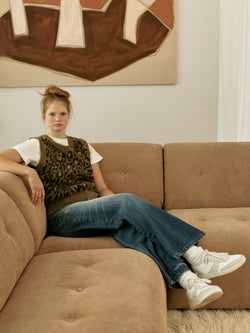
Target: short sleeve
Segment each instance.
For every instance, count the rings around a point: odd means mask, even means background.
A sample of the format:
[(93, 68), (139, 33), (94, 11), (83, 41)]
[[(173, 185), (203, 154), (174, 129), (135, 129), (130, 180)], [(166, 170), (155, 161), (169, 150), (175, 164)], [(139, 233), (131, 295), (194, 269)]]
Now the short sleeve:
[(28, 165), (37, 166), (39, 163), (41, 155), (40, 149), (40, 145), (38, 140), (33, 138), (25, 141), (13, 147), (20, 155), (22, 158), (25, 164)]
[(104, 158), (98, 153), (97, 153), (95, 149), (88, 143), (90, 154), (91, 165), (92, 164), (94, 164), (99, 162)]

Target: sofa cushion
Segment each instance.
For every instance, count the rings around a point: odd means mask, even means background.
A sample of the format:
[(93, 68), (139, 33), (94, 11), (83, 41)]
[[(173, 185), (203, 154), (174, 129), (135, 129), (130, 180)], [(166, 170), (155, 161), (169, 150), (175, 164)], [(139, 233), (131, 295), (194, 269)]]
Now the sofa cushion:
[(28, 262), (34, 254), (35, 248), (34, 240), (30, 229), (25, 219), (13, 200), (9, 196), (7, 193), (0, 189), (0, 311), (3, 306)]
[[(205, 249), (218, 252), (227, 252), (231, 254), (235, 254), (239, 253), (245, 255), (247, 259), (246, 263), (238, 270), (230, 274), (212, 279), (213, 283), (218, 285), (223, 289), (224, 293), (223, 297), (214, 302), (209, 304), (206, 308), (250, 308), (250, 302), (249, 298), (250, 292), (250, 285), (245, 278), (250, 276), (250, 248), (249, 244), (250, 224), (250, 207), (243, 207), (241, 208), (216, 208), (194, 209), (189, 209), (169, 210), (170, 213), (198, 228), (206, 232), (206, 236), (202, 238), (199, 244)], [(186, 308), (187, 304), (184, 290), (168, 290), (168, 308)]]
[(165, 144), (164, 149), (165, 177), (165, 201), (164, 205), (165, 209), (202, 208), (211, 208), (215, 207), (219, 208), (228, 207), (248, 207), (250, 202), (250, 179), (249, 175), (250, 155), (250, 142), (237, 142), (233, 143), (225, 142), (214, 142), (210, 143), (179, 143)]
[(103, 332), (107, 333), (128, 332), (139, 333), (166, 332), (166, 298), (164, 282), (160, 271), (154, 261), (142, 253), (128, 249), (69, 251), (36, 256), (29, 264), (14, 290), (12, 295), (0, 315), (0, 331), (7, 333), (41, 333), (48, 332), (52, 333), (65, 332), (98, 333)]
[(65, 237), (53, 236), (49, 236), (44, 239), (41, 246), (36, 254), (38, 255), (47, 253), (56, 252), (67, 251), (78, 250), (97, 249), (118, 248), (123, 247), (119, 244), (111, 237), (106, 236), (102, 237), (95, 237), (77, 238)]
[(27, 186), (25, 186), (25, 177), (22, 178), (11, 173), (5, 172), (0, 172), (0, 188), (2, 189), (12, 198), (24, 217), (32, 233), (34, 239), (35, 245), (35, 249), (38, 249), (45, 235), (46, 231), (47, 224), (46, 217), (46, 213), (44, 204), (40, 204), (36, 206), (31, 201)]
[(159, 207), (163, 207), (163, 150), (162, 146), (158, 144), (142, 143), (94, 143), (93, 146), (104, 158), (100, 165), (106, 184), (116, 193), (132, 193), (154, 204)]

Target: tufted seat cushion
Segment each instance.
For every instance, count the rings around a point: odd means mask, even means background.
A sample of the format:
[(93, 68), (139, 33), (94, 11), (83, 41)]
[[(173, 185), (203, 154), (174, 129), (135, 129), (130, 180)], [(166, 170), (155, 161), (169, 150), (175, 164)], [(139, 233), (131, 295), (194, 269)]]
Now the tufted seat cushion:
[[(238, 208), (211, 208), (189, 209), (181, 209), (171, 210), (168, 212), (206, 232), (206, 237), (202, 238), (199, 244), (206, 249), (219, 252), (228, 252), (232, 254), (240, 253), (245, 255), (247, 259), (246, 263), (238, 270), (230, 274), (212, 279), (213, 283), (218, 285), (224, 290), (224, 295), (218, 300), (208, 305), (209, 308), (249, 308), (250, 283), (246, 283), (246, 276), (249, 276), (250, 268), (250, 249), (249, 244), (250, 222), (250, 207), (242, 207)], [(188, 307), (186, 300), (185, 294), (183, 290), (168, 290), (168, 308), (184, 308)]]
[(29, 333), (60, 332), (72, 333), (76, 332), (87, 333), (123, 333), (161, 333), (166, 332), (166, 300), (165, 285), (161, 274), (157, 266), (151, 258), (137, 251), (123, 248), (119, 249), (77, 250), (39, 255), (33, 258), (24, 272), (6, 305), (0, 315), (0, 331), (5, 333), (22, 332)]

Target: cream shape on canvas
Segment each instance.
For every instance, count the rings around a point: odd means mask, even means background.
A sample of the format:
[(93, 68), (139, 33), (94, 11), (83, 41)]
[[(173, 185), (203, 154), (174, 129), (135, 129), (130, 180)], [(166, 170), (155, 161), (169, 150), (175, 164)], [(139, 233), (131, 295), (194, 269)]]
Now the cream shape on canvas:
[(10, 8), (12, 20), (12, 24), (14, 35), (18, 36), (23, 35), (28, 35), (28, 27), (26, 15), (24, 5), (22, 0), (10, 0)]
[(83, 21), (82, 12), (81, 6), (79, 0), (61, 0), (61, 4), (60, 11), (58, 31), (56, 46), (63, 47), (85, 47), (85, 41)]
[(140, 18), (148, 9), (140, 2), (136, 0), (126, 0), (126, 8), (123, 34), (123, 38), (135, 44), (136, 44), (137, 40), (137, 28), (138, 22)]

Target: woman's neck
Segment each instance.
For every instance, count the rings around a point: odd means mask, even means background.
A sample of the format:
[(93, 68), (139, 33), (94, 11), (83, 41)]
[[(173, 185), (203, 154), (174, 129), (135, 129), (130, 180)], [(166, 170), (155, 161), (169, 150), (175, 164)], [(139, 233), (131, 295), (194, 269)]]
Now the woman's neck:
[(59, 139), (65, 139), (66, 137), (66, 133), (65, 132), (59, 133), (60, 132), (56, 133), (54, 132), (50, 132), (47, 134), (51, 137)]

